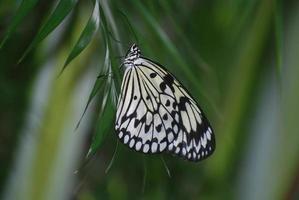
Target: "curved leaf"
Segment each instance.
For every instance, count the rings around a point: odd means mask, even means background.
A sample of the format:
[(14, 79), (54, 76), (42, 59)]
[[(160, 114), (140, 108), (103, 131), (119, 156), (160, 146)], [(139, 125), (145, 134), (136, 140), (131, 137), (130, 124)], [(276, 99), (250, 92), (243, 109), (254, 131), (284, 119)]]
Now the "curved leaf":
[(194, 73), (180, 54), (176, 47), (169, 37), (161, 27), (156, 19), (151, 15), (149, 11), (141, 2), (142, 1), (134, 1), (134, 6), (141, 12), (139, 13), (143, 15), (143, 17), (152, 28), (155, 32), (155, 33), (168, 50), (175, 60), (178, 66), (181, 66), (180, 69), (182, 73), (189, 77), (189, 80), (192, 84), (200, 86), (195, 88), (196, 89), (198, 94), (200, 94), (203, 98), (207, 99), (207, 101), (216, 111), (216, 107), (212, 101), (205, 92), (203, 92), (201, 83), (199, 82), (198, 78), (195, 73)]
[(2, 41), (0, 45), (0, 49), (1, 49), (7, 40), (15, 30), (19, 24), (20, 24), (27, 14), (31, 11), (38, 1), (39, 0), (23, 0), (17, 11), (15, 16), (14, 16), (12, 21), (8, 28)]
[[(111, 86), (112, 80), (111, 76), (108, 75), (108, 78), (105, 83), (105, 88), (103, 92), (103, 97), (101, 101), (101, 108), (98, 119), (96, 125), (96, 130), (89, 150), (86, 157), (88, 159), (90, 155), (94, 154), (96, 151), (102, 144), (108, 133), (112, 127), (112, 120), (115, 114), (115, 108), (113, 104), (112, 98), (113, 91)], [(110, 49), (109, 51), (108, 45), (106, 45), (106, 49), (104, 63), (103, 68), (101, 69), (103, 73), (107, 73), (107, 75), (110, 71), (111, 64), (110, 59)]]
[(130, 32), (133, 34), (134, 40), (137, 44), (139, 44), (139, 40), (137, 34), (134, 29), (131, 23), (130, 22), (130, 21), (126, 14), (119, 9), (118, 10), (118, 11), (120, 14), (123, 20), (128, 27)]
[(22, 56), (18, 62), (19, 64), (31, 50), (33, 48), (40, 42), (48, 36), (63, 20), (70, 12), (74, 7), (77, 4), (78, 0), (60, 0), (60, 1), (50, 16), (42, 26), (41, 28), (31, 43)]
[[(109, 67), (111, 64), (109, 59), (110, 57), (110, 52), (108, 46), (106, 46), (106, 50), (105, 55), (103, 69), (102, 67), (101, 71), (103, 74), (98, 76), (97, 80), (96, 80), (93, 88), (91, 93), (90, 93), (88, 101), (83, 113), (79, 121), (76, 126), (75, 130), (78, 128), (83, 117), (91, 101), (99, 91), (101, 88), (102, 90), (102, 86), (106, 85), (105, 89), (103, 92), (104, 95), (108, 95), (109, 91), (107, 89), (107, 85), (108, 87), (111, 82), (111, 77), (109, 77)], [(102, 110), (99, 112), (101, 113), (106, 102), (105, 98), (107, 97), (105, 96), (104, 96), (102, 101), (101, 99), (102, 105)], [(108, 79), (103, 79), (108, 76)]]
[(88, 100), (81, 117), (76, 126), (75, 131), (78, 128), (86, 112), (88, 107), (92, 100), (98, 92), (102, 89), (105, 84), (105, 75), (100, 75), (95, 82), (92, 90), (89, 96)]
[(82, 52), (87, 46), (90, 42), (94, 36), (97, 30), (98, 30), (100, 18), (99, 9), (99, 4), (97, 0), (95, 0), (94, 7), (92, 14), (89, 19), (87, 23), (78, 40), (73, 48), (65, 62), (65, 63), (60, 73), (61, 74), (70, 62)]
[(112, 48), (110, 37), (112, 35), (109, 31), (108, 23), (103, 9), (100, 5), (101, 17), (102, 21), (102, 26), (103, 38), (106, 44), (106, 51), (108, 51), (110, 53), (105, 55), (108, 55), (105, 62), (107, 63), (109, 60), (110, 64), (106, 66), (110, 67), (109, 68), (109, 72), (113, 74), (113, 81), (112, 88), (113, 86), (117, 93), (119, 90), (121, 82), (121, 73), (114, 61), (111, 58), (115, 56), (113, 53), (115, 51), (110, 51)]
[[(103, 143), (103, 142), (107, 135), (109, 133), (113, 126), (113, 120), (115, 116), (115, 108), (111, 99), (111, 94), (112, 93), (108, 92), (104, 99), (104, 101), (102, 105), (102, 111), (99, 116), (97, 122), (95, 134), (93, 138), (92, 143), (86, 157), (88, 158), (96, 152)], [(107, 87), (110, 87), (108, 84)]]

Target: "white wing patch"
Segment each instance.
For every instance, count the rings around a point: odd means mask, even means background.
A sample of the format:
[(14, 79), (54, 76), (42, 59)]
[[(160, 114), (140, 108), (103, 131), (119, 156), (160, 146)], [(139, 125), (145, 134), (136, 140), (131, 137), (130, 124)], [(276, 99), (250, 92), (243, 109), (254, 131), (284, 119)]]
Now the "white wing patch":
[(212, 154), (215, 148), (215, 138), (209, 123), (194, 99), (189, 94), (174, 76), (152, 61), (139, 57), (134, 60), (133, 66), (126, 69), (121, 88), (121, 94), (119, 98), (116, 119), (115, 129), (120, 140), (130, 148), (145, 153), (158, 153), (166, 151), (192, 161), (198, 161), (203, 159)]

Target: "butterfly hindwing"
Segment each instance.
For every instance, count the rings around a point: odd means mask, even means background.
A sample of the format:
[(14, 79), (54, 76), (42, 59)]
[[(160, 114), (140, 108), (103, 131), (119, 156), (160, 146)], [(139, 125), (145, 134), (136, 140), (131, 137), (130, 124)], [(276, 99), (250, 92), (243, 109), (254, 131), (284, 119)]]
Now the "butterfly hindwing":
[(177, 79), (160, 65), (148, 59), (137, 56), (134, 60), (132, 67), (128, 67), (125, 72), (121, 88), (121, 94), (119, 98), (115, 127), (117, 134), (121, 141), (132, 149), (146, 153), (158, 153), (166, 151), (192, 161), (198, 161), (203, 159), (212, 154), (215, 148), (215, 137), (209, 123), (196, 102)]

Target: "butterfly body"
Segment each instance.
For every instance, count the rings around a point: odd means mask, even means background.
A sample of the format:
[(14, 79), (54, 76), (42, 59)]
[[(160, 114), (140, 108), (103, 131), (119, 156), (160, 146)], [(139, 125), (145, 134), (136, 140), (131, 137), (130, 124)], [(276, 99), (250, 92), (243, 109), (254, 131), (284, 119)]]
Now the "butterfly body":
[(154, 154), (164, 152), (168, 152), (175, 155), (178, 155), (190, 161), (198, 161), (203, 159), (212, 154), (215, 148), (215, 138), (211, 126), (196, 102), (177, 79), (163, 67), (155, 62), (141, 56), (139, 48), (134, 44), (129, 50), (123, 63), (126, 69), (124, 75), (121, 88), (121, 92), (118, 103), (117, 109), (115, 129), (118, 137), (122, 142), (130, 148), (140, 152)]

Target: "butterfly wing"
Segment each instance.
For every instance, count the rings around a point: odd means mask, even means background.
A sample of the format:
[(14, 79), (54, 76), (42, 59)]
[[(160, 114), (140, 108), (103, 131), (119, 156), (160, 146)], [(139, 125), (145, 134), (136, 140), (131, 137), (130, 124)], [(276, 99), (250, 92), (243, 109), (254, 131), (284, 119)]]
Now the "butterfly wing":
[(211, 155), (215, 148), (215, 140), (214, 135), (209, 123), (196, 102), (175, 77), (158, 64), (148, 59), (142, 58), (138, 58), (135, 62), (135, 66), (126, 70), (123, 80), (116, 118), (116, 131), (118, 136), (124, 144), (127, 144), (130, 148), (147, 153), (157, 153), (167, 151), (193, 161), (199, 161)]
[(156, 98), (158, 94), (149, 81), (144, 75), (140, 67), (126, 69), (121, 89), (121, 93), (118, 106), (115, 128), (118, 136), (123, 143), (128, 145), (130, 148), (147, 153), (158, 153), (165, 150), (169, 143), (166, 137), (167, 136), (165, 128), (163, 125), (162, 120), (163, 108), (158, 102)]

